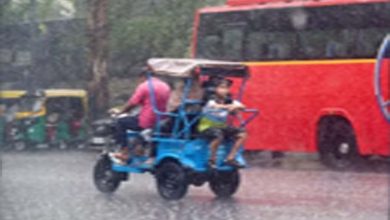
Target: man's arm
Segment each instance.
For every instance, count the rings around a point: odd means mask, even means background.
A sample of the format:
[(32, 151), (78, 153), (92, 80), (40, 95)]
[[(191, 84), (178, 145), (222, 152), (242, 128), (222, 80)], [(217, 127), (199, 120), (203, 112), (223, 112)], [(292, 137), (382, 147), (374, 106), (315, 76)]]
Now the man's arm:
[(123, 114), (130, 111), (136, 107), (138, 105), (131, 103), (126, 103), (124, 107), (123, 105), (123, 107), (119, 112), (118, 114)]
[(138, 86), (135, 91), (131, 98), (130, 98), (126, 104), (121, 110), (118, 114), (122, 114), (130, 111), (136, 107), (142, 104), (143, 101), (148, 94), (148, 91), (144, 84), (142, 84)]

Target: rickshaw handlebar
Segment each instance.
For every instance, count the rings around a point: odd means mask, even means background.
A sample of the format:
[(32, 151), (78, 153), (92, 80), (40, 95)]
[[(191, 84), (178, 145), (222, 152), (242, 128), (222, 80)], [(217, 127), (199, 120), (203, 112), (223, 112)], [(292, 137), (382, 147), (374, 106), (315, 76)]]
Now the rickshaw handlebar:
[(244, 127), (248, 124), (261, 113), (260, 112), (258, 109), (245, 109), (241, 112), (252, 113), (252, 115), (250, 117), (243, 121), (241, 121), (240, 126), (240, 127)]

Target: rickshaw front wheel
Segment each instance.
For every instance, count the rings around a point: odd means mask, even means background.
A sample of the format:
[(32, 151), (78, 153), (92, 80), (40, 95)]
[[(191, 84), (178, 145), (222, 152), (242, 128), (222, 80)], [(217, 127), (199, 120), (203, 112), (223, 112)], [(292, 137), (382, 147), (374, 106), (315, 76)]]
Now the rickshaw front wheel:
[(183, 167), (179, 163), (172, 161), (165, 161), (157, 168), (155, 176), (156, 178), (157, 188), (159, 193), (164, 199), (171, 200), (176, 200), (180, 199), (185, 196), (188, 190), (188, 182), (186, 173)]
[(236, 168), (235, 170), (229, 171), (215, 171), (211, 176), (209, 181), (209, 185), (211, 190), (217, 197), (222, 198), (226, 198), (230, 197), (237, 191), (240, 184), (240, 176), (239, 172)]
[(121, 180), (115, 171), (112, 170), (111, 161), (108, 156), (109, 155), (102, 155), (98, 160), (94, 168), (93, 179), (94, 177), (94, 183), (97, 189), (102, 192), (105, 193), (111, 193), (117, 190), (117, 189), (120, 185)]

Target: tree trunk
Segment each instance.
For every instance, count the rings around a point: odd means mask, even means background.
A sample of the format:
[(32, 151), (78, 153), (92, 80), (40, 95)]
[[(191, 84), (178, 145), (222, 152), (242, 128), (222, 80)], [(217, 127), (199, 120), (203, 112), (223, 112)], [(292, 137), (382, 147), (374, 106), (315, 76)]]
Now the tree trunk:
[(88, 85), (88, 89), (91, 107), (92, 116), (96, 116), (104, 111), (108, 108), (109, 98), (108, 82), (109, 80), (107, 69), (108, 49), (108, 23), (107, 19), (108, 5), (108, 0), (88, 0), (88, 12), (87, 23), (88, 47), (88, 77), (89, 81)]

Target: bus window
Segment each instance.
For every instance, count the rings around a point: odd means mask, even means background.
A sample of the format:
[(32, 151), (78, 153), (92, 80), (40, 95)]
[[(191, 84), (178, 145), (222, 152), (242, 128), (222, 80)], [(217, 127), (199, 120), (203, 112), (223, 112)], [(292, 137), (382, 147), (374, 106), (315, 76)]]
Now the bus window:
[(222, 40), (223, 55), (222, 59), (226, 60), (237, 61), (242, 59), (243, 53), (242, 55), (243, 50), (244, 30), (242, 27), (238, 26), (227, 26), (223, 31), (223, 42)]
[(203, 47), (203, 54), (204, 58), (217, 57), (221, 57), (221, 37), (217, 35), (209, 35), (204, 38), (203, 44), (202, 49)]
[(302, 51), (302, 58), (316, 59), (329, 58), (341, 58), (348, 57), (351, 45), (354, 41), (354, 37), (353, 33), (356, 33), (356, 31), (350, 30), (325, 30), (327, 31), (319, 30), (311, 30), (307, 31), (302, 31), (299, 35), (301, 51)]
[(357, 35), (356, 56), (361, 57), (374, 57), (381, 43), (385, 36), (385, 33), (390, 33), (390, 27), (386, 29), (374, 28), (372, 28), (359, 30)]
[(246, 46), (246, 58), (249, 60), (260, 60), (267, 56), (268, 52), (267, 39), (261, 32), (253, 32), (248, 35), (248, 38)]
[(241, 60), (243, 55), (243, 41), (245, 40), (246, 22), (246, 13), (235, 12), (233, 13), (221, 13), (213, 14), (215, 13), (201, 15), (201, 16), (198, 34), (197, 56), (198, 58), (231, 60), (234, 61)]
[(246, 48), (246, 56), (247, 60), (277, 60), (290, 59), (296, 51), (295, 52), (293, 48), (295, 44), (296, 34), (293, 32), (254, 32), (249, 34), (247, 41)]
[[(238, 61), (277, 60), (291, 60), (336, 59), (371, 58), (375, 56), (381, 41), (390, 31), (390, 2), (380, 3), (330, 6), (323, 7), (295, 8), (255, 10), (205, 14), (201, 16), (198, 39), (197, 57), (213, 59), (224, 59)], [(237, 22), (244, 24), (236, 27)], [(300, 16), (292, 16), (298, 14)]]
[(319, 58), (324, 54), (326, 45), (325, 46), (326, 38), (325, 31), (305, 31), (299, 34), (300, 43), (301, 41), (300, 49), (302, 52), (301, 57), (309, 58)]

